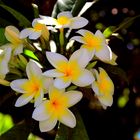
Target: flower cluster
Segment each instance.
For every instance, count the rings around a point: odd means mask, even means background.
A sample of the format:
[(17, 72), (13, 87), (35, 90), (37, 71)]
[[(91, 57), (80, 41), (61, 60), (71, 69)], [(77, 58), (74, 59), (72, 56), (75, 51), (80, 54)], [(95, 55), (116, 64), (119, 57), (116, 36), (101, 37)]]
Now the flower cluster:
[[(58, 121), (72, 128), (76, 126), (76, 119), (74, 115), (69, 108), (79, 102), (83, 98), (83, 93), (79, 90), (82, 88), (91, 88), (93, 91), (93, 93), (98, 99), (104, 109), (112, 105), (113, 101), (114, 86), (112, 81), (105, 70), (100, 67), (97, 70), (93, 65), (94, 62), (99, 60), (105, 63), (115, 65), (116, 63), (113, 57), (113, 53), (108, 45), (104, 36), (102, 32), (98, 30), (94, 33), (85, 29), (80, 29), (88, 24), (88, 20), (83, 17), (73, 17), (70, 11), (66, 11), (58, 14), (56, 19), (52, 17), (44, 16), (40, 15), (40, 17), (33, 20), (32, 27), (24, 29), (20, 31), (14, 26), (7, 26), (5, 29), (5, 37), (10, 42), (0, 47), (0, 84), (11, 87), (11, 89), (20, 94), (15, 104), (16, 107), (20, 107), (30, 102), (34, 103), (34, 110), (32, 116), (33, 119), (39, 121), (39, 127), (42, 132), (49, 131), (53, 129), (56, 125)], [(19, 74), (18, 78), (7, 79), (7, 75), (10, 73)], [(27, 50), (33, 53), (34, 57), (25, 54)], [(79, 34), (72, 37), (70, 37), (71, 30), (75, 30), (74, 34)], [(55, 42), (56, 50), (52, 50), (53, 46), (51, 44), (52, 41)], [(79, 48), (74, 45), (75, 42), (79, 43)], [(69, 88), (74, 85), (76, 89)], [(21, 70), (20, 74), (18, 70)]]

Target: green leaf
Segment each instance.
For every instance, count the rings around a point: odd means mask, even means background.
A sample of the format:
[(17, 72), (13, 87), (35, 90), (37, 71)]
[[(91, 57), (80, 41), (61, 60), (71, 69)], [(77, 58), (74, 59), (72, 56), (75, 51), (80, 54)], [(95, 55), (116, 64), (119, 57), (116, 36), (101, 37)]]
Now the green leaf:
[(24, 54), (30, 58), (34, 59), (38, 61), (39, 61), (39, 60), (33, 52), (29, 50), (25, 49), (24, 50)]
[(17, 124), (8, 131), (0, 136), (0, 140), (27, 140), (27, 138), (30, 132), (30, 128), (28, 124), (27, 123), (23, 121), (24, 122), (22, 122), (18, 124)]
[(75, 110), (74, 113), (76, 118), (77, 124), (75, 128), (70, 128), (62, 124), (60, 124), (57, 135), (56, 136), (55, 140), (89, 140), (84, 124), (81, 116), (79, 112), (77, 111), (79, 110)]
[(8, 42), (4, 34), (5, 33), (5, 29), (4, 28), (0, 28), (0, 46), (4, 45), (4, 44), (8, 43)]
[(112, 34), (116, 28), (115, 26), (110, 26), (108, 27), (104, 30), (103, 35), (106, 37), (104, 38), (109, 38)]
[(31, 25), (31, 22), (24, 16), (19, 12), (15, 10), (10, 7), (3, 4), (0, 4), (0, 6), (6, 10), (10, 13), (19, 21), (19, 25), (22, 26), (27, 27)]

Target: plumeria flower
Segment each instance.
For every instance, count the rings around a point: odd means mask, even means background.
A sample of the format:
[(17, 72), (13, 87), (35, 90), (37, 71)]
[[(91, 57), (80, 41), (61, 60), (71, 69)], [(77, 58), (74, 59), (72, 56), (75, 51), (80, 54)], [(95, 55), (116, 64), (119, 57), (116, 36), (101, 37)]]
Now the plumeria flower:
[(73, 17), (70, 11), (64, 11), (62, 12), (57, 15), (57, 19), (56, 19), (52, 17), (46, 16), (42, 16), (42, 15), (39, 17), (45, 21), (43, 22), (47, 24), (45, 25), (55, 25), (55, 28), (64, 28), (77, 29), (81, 28), (87, 25), (88, 24), (88, 20), (82, 17)]
[(44, 75), (48, 76), (49, 77), (56, 77), (56, 80), (55, 78), (54, 83), (55, 87), (60, 88), (65, 88), (69, 86), (72, 83), (80, 87), (82, 87), (90, 85), (94, 80), (93, 74), (88, 70), (84, 68), (86, 67), (86, 66), (89, 62), (89, 58), (87, 52), (82, 49), (75, 51), (71, 56), (69, 60), (64, 56), (60, 54), (52, 52), (46, 52), (46, 55), (48, 60), (56, 69), (49, 70), (45, 72), (44, 71)]
[(5, 35), (6, 39), (11, 43), (8, 43), (2, 46), (3, 48), (7, 47), (11, 47), (14, 55), (15, 55), (19, 54), (23, 52), (23, 48), (24, 40), (20, 39), (19, 36), (19, 31), (16, 27), (12, 26), (7, 26), (5, 29)]
[(106, 109), (107, 106), (111, 106), (113, 102), (113, 96), (112, 98), (114, 91), (114, 85), (112, 81), (104, 69), (100, 67), (99, 69), (99, 73), (98, 74), (97, 70), (94, 69), (94, 72), (96, 79), (97, 80), (92, 83), (92, 88), (95, 93), (96, 96), (100, 102), (104, 109)]
[(80, 101), (82, 97), (82, 93), (81, 92), (72, 90), (70, 91), (65, 92), (65, 90), (63, 89), (58, 89), (52, 86), (49, 90), (49, 100), (44, 101), (37, 107), (35, 109), (33, 113), (32, 118), (38, 121), (39, 121), (39, 125), (41, 132), (45, 132), (52, 130), (55, 126), (57, 122), (58, 121), (59, 121), (67, 126), (72, 128), (76, 126), (76, 121), (75, 117), (71, 111), (67, 108), (71, 107)]
[(35, 101), (34, 106), (38, 106), (42, 101), (44, 97), (44, 94), (48, 92), (48, 89), (49, 87), (52, 83), (52, 78), (48, 78), (42, 75), (42, 72), (40, 68), (35, 62), (31, 61), (27, 64), (26, 68), (26, 72), (28, 77), (28, 79), (19, 79), (12, 81), (10, 85), (12, 89), (19, 93), (23, 93), (17, 100), (15, 104), (16, 107), (19, 107), (24, 105), (31, 101), (34, 98)]
[(104, 36), (101, 32), (102, 31), (97, 30), (95, 34), (94, 34), (91, 32), (87, 30), (83, 29), (79, 30), (77, 33), (81, 34), (83, 36), (75, 36), (71, 38), (71, 40), (75, 40), (83, 44), (81, 47), (81, 48), (85, 48), (89, 53), (90, 58), (92, 59), (94, 55), (102, 61), (110, 61), (112, 58), (112, 52), (110, 48), (107, 44)]
[(20, 38), (24, 38), (29, 37), (29, 39), (31, 39), (35, 40), (39, 38), (41, 35), (45, 40), (49, 40), (49, 31), (47, 26), (43, 23), (42, 24), (42, 20), (37, 18), (33, 20), (32, 25), (33, 28), (29, 28), (23, 29), (20, 33)]
[(8, 63), (9, 63), (11, 55), (11, 48), (10, 47), (6, 47), (6, 48), (3, 49), (5, 50), (0, 49), (0, 79), (4, 79), (6, 75), (9, 71)]

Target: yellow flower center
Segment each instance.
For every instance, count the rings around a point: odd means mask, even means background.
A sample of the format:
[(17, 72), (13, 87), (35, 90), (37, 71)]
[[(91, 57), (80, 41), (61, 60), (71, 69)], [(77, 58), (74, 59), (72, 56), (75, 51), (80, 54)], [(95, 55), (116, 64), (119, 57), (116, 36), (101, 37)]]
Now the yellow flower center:
[(95, 36), (91, 34), (86, 32), (84, 38), (83, 36), (83, 40), (85, 43), (84, 47), (85, 47), (90, 50), (96, 49), (96, 51), (100, 51), (102, 48), (102, 46), (100, 45), (102, 41), (102, 40)]
[(34, 26), (34, 29), (37, 30), (42, 30), (42, 29), (44, 25), (40, 23), (36, 23)]
[(58, 18), (57, 21), (60, 25), (65, 25), (70, 23), (70, 19), (69, 18), (65, 16), (62, 16)]

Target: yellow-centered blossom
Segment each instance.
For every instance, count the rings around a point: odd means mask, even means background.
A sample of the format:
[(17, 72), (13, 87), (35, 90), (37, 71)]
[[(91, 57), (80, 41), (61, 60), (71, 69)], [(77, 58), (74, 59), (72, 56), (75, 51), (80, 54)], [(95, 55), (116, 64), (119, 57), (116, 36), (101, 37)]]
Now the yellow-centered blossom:
[(55, 77), (54, 84), (55, 87), (60, 88), (65, 88), (69, 86), (72, 83), (80, 87), (82, 87), (90, 85), (94, 80), (93, 74), (88, 70), (84, 68), (86, 67), (86, 66), (89, 62), (89, 58), (87, 52), (82, 49), (75, 51), (71, 56), (69, 60), (64, 56), (60, 54), (52, 52), (46, 52), (46, 55), (48, 60), (56, 69), (49, 70), (45, 72), (44, 71), (44, 75), (48, 76), (49, 77)]
[(24, 40), (20, 39), (19, 37), (19, 33), (20, 33), (18, 29), (16, 27), (12, 26), (7, 26), (5, 29), (5, 35), (6, 39), (11, 43), (8, 43), (2, 46), (2, 48), (11, 47), (12, 49), (13, 54), (15, 55), (19, 54), (23, 52), (23, 48)]
[(33, 113), (32, 118), (38, 121), (39, 121), (39, 125), (41, 132), (46, 132), (52, 130), (55, 126), (57, 122), (58, 121), (59, 121), (67, 126), (71, 127), (72, 128), (76, 126), (76, 121), (75, 117), (71, 111), (68, 108), (74, 105), (80, 101), (82, 97), (82, 93), (78, 91), (67, 91), (66, 93), (64, 89), (58, 89), (52, 86), (49, 90), (49, 100), (44, 101), (37, 107), (35, 109)]
[(20, 38), (24, 38), (29, 37), (29, 39), (31, 39), (35, 40), (39, 38), (41, 35), (45, 40), (49, 40), (49, 31), (47, 27), (43, 22), (42, 24), (42, 20), (41, 20), (37, 18), (38, 19), (34, 19), (32, 23), (32, 27), (34, 28), (29, 28), (23, 29), (20, 33)]
[(87, 25), (88, 24), (88, 20), (83, 17), (73, 17), (70, 11), (64, 11), (58, 14), (56, 19), (52, 17), (46, 16), (42, 16), (41, 14), (40, 18), (45, 21), (43, 22), (47, 25), (54, 25), (56, 29), (57, 28), (64, 28), (77, 29), (81, 28)]
[(17, 100), (15, 104), (16, 107), (19, 107), (24, 105), (31, 101), (33, 98), (34, 100), (34, 106), (35, 106), (39, 105), (42, 101), (44, 97), (44, 94), (48, 92), (48, 89), (49, 87), (52, 83), (52, 78), (48, 78), (42, 75), (42, 72), (40, 68), (35, 62), (31, 61), (27, 64), (26, 69), (26, 71), (28, 79), (19, 79), (12, 81), (10, 85), (12, 89), (19, 93), (20, 93), (24, 94), (20, 96)]
[(99, 73), (98, 74), (97, 70), (94, 69), (93, 71), (95, 75), (96, 79), (92, 84), (92, 88), (95, 93), (96, 96), (100, 102), (104, 109), (106, 109), (107, 106), (111, 106), (113, 102), (113, 97), (112, 97), (114, 93), (114, 85), (112, 81), (104, 69), (100, 67), (99, 69)]
[(81, 43), (82, 43), (81, 49), (82, 48), (83, 48), (87, 51), (88, 51), (90, 58), (92, 59), (94, 55), (99, 59), (102, 61), (106, 62), (107, 61), (111, 61), (112, 57), (112, 52), (110, 48), (107, 44), (104, 36), (101, 32), (102, 31), (97, 30), (95, 34), (94, 34), (91, 32), (87, 30), (83, 29), (80, 30), (76, 33), (78, 33), (82, 35), (83, 36), (75, 36), (71, 38), (71, 40), (75, 40)]

